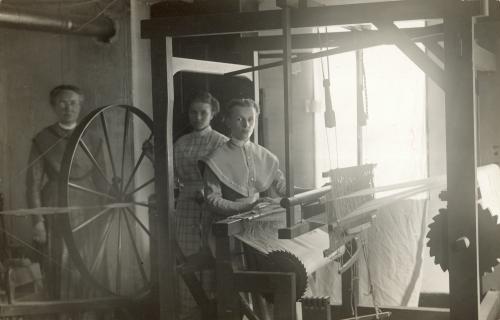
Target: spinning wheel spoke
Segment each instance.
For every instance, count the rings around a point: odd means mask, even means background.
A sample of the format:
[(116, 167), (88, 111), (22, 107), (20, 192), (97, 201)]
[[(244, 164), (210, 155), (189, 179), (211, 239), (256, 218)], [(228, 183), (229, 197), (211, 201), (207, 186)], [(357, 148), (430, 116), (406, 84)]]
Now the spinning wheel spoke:
[(148, 230), (140, 220), (134, 213), (131, 209), (126, 207), (125, 209), (140, 226), (144, 231), (145, 232), (151, 237), (150, 231)]
[(111, 186), (112, 185), (110, 181), (108, 179), (104, 171), (98, 163), (88, 147), (82, 139), (80, 139), (79, 142), (79, 144), (93, 164), (94, 166), (98, 171), (103, 180), (107, 182), (107, 184)]
[(75, 227), (71, 230), (73, 233), (79, 230), (80, 230), (91, 223), (96, 220), (100, 217), (108, 213), (112, 208), (108, 208), (110, 207), (104, 209), (92, 217), (79, 224), (79, 225)]
[[(142, 150), (142, 151), (138, 160), (134, 167), (132, 172), (125, 185), (123, 192), (126, 193), (131, 182), (143, 160), (146, 155), (145, 150)], [(150, 141), (153, 135), (151, 133), (150, 135), (146, 141)]]
[(102, 263), (103, 258), (104, 254), (104, 250), (111, 230), (112, 222), (115, 218), (116, 212), (113, 212), (113, 213), (110, 218), (109, 218), (104, 232), (103, 235), (98, 243), (99, 249), (95, 252), (98, 252), (96, 258), (93, 263), (90, 269), (90, 274), (94, 274), (97, 269)]
[(121, 170), (121, 174), (120, 176), (122, 180), (121, 190), (123, 193), (123, 183), (124, 173), (125, 161), (126, 145), (128, 133), (128, 125), (130, 116), (130, 112), (127, 108), (125, 115), (124, 132), (123, 136), (122, 153)]
[(130, 196), (147, 186), (155, 181), (155, 178), (151, 178), (151, 179), (147, 181), (138, 187), (128, 194), (126, 195), (129, 196)]
[(94, 190), (90, 189), (91, 188), (84, 187), (80, 185), (74, 184), (76, 183), (69, 182), (68, 185), (69, 187), (85, 192), (95, 195), (105, 198), (113, 200), (117, 200), (116, 198), (108, 194)]
[(136, 242), (134, 234), (130, 225), (129, 219), (128, 218), (126, 214), (126, 212), (125, 211), (123, 216), (125, 220), (128, 232), (129, 232), (130, 238), (134, 252), (137, 263), (139, 267), (140, 272), (143, 282), (144, 285), (146, 286), (148, 282), (147, 276), (143, 265), (144, 263), (139, 253)]
[(131, 183), (136, 172), (142, 161), (145, 156), (145, 152), (143, 150), (136, 164), (135, 165), (133, 170), (127, 181), (124, 188), (123, 187), (123, 192), (126, 193), (130, 184)]
[(116, 270), (116, 288), (118, 293), (122, 292), (121, 291), (121, 253), (122, 243), (121, 222), (121, 218), (122, 216), (120, 210), (118, 210), (118, 230), (117, 234), (118, 238), (117, 243), (117, 265)]
[(104, 135), (110, 161), (112, 169), (113, 174), (113, 178), (117, 177), (115, 164), (111, 149), (111, 146), (108, 133), (106, 120), (103, 112), (100, 114), (101, 124), (101, 125)]
[(154, 206), (151, 205), (143, 202), (134, 201), (130, 201), (130, 203), (140, 206), (149, 208), (150, 209), (154, 209)]

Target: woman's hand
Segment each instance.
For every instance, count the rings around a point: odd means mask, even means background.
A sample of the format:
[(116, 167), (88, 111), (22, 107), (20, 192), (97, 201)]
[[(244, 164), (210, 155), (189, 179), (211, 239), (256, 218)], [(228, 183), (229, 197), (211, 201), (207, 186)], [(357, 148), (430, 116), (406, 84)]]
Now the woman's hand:
[(45, 227), (45, 225), (43, 221), (39, 221), (33, 225), (33, 230), (32, 228), (33, 235), (33, 239), (34, 241), (39, 243), (42, 244), (46, 243), (47, 239), (47, 233)]
[(262, 209), (270, 205), (274, 204), (279, 203), (279, 197), (277, 201), (277, 199), (269, 197), (261, 197), (254, 202), (253, 205), (252, 209)]
[(142, 148), (142, 150), (147, 158), (152, 161), (154, 161), (154, 147), (152, 142), (150, 141), (152, 140), (147, 140), (143, 143)]

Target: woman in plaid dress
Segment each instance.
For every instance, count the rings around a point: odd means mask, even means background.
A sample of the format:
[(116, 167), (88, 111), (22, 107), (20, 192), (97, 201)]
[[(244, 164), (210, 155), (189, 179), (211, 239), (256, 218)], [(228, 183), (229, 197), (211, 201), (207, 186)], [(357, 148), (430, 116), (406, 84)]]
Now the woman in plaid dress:
[[(203, 179), (198, 167), (198, 161), (226, 142), (228, 138), (211, 128), (210, 123), (219, 110), (219, 102), (209, 92), (202, 92), (195, 96), (189, 106), (189, 120), (194, 131), (181, 137), (174, 145), (174, 159), (176, 176), (179, 181), (180, 191), (176, 208), (176, 238), (185, 257), (199, 252), (201, 248), (207, 247), (208, 234), (211, 223), (210, 216), (205, 212), (203, 204)], [(196, 319), (201, 315), (196, 303), (182, 280), (179, 285), (180, 300), (180, 319)], [(199, 276), (205, 290), (209, 294), (213, 294), (213, 272), (201, 272)]]

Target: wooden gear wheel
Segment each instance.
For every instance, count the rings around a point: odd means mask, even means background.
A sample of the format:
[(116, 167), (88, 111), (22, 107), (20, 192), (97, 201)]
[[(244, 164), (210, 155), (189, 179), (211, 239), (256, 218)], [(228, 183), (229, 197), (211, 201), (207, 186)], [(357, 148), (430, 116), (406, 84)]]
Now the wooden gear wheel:
[[(500, 255), (500, 225), (497, 223), (498, 217), (491, 214), (489, 210), (484, 210), (479, 207), (478, 212), (479, 251), (479, 267), (481, 276), (487, 272), (492, 272), (494, 267), (499, 263)], [(440, 265), (443, 271), (447, 271), (449, 267), (448, 260), (448, 209), (440, 209), (438, 214), (432, 219), (434, 220), (429, 226), (430, 229), (427, 235), (428, 240), (427, 245), (430, 249), (430, 254), (434, 259), (435, 265)]]
[[(298, 257), (291, 253), (287, 251), (281, 250), (276, 250), (278, 251), (273, 251), (267, 254), (266, 259), (267, 264), (264, 268), (263, 267), (264, 271), (277, 272), (285, 272), (294, 273), (296, 277), (296, 299), (299, 300), (303, 296), (306, 291), (307, 287), (307, 272), (305, 267)], [(273, 296), (269, 294), (265, 294), (264, 296), (268, 301), (273, 302)]]
[[(154, 173), (152, 157), (153, 121), (139, 109), (125, 105), (111, 105), (96, 109), (86, 116), (78, 125), (69, 139), (61, 166), (59, 189), (59, 206), (72, 208), (67, 214), (57, 216), (56, 230), (63, 236), (65, 247), (60, 265), (61, 282), (59, 286), (63, 297), (84, 298), (110, 295), (127, 298), (139, 298), (149, 292), (151, 275), (149, 216), (149, 198), (154, 192)], [(134, 153), (134, 149), (143, 151), (139, 152)]]

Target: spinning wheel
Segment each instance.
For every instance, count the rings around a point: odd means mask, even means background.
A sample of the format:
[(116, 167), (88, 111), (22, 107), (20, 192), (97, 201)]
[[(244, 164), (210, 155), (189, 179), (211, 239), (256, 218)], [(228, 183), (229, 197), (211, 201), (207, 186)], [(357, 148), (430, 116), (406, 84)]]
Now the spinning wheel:
[[(153, 124), (151, 119), (139, 109), (124, 105), (110, 105), (95, 110), (86, 116), (77, 127), (69, 139), (61, 167), (59, 187), (59, 206), (70, 207), (69, 214), (61, 215), (57, 218), (56, 231), (64, 237), (65, 247), (61, 264), (61, 292), (67, 297), (73, 298), (108, 295), (127, 297), (138, 297), (149, 291), (151, 275), (150, 266), (150, 236), (148, 214), (150, 206), (148, 202), (149, 196), (154, 193), (154, 171), (151, 157), (152, 153)], [(143, 150), (137, 158), (133, 153), (134, 149)]]

